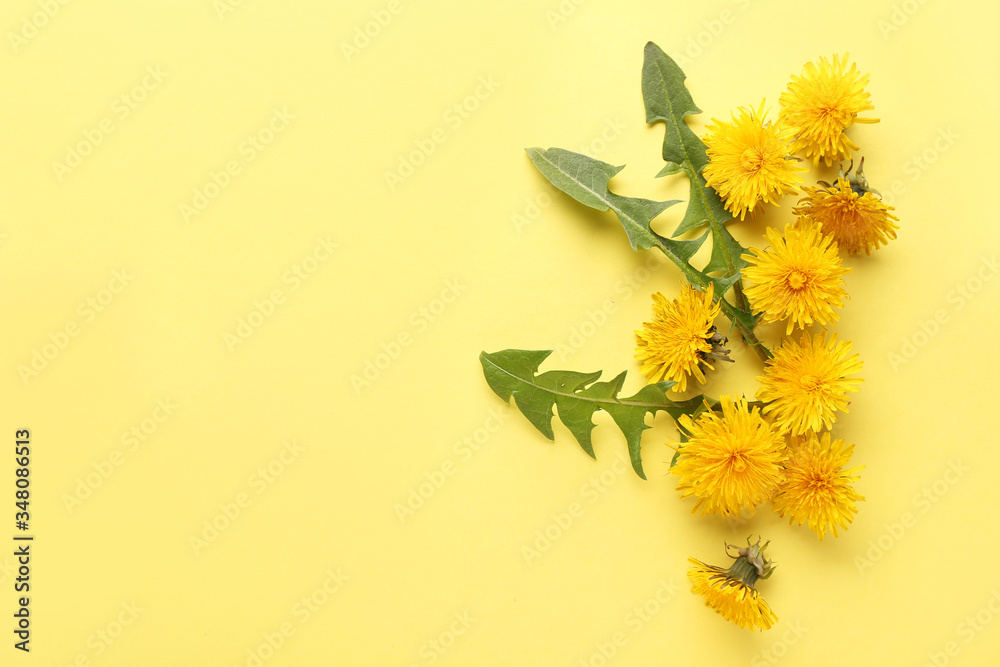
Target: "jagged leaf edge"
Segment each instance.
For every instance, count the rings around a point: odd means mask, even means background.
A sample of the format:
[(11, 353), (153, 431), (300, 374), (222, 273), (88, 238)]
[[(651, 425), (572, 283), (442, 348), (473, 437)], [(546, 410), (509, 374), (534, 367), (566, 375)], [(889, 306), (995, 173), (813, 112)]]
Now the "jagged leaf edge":
[[(649, 384), (630, 397), (618, 397), (626, 376), (624, 371), (609, 382), (596, 382), (602, 372), (580, 373), (569, 371), (549, 371), (539, 374), (537, 369), (552, 351), (507, 349), (492, 353), (481, 352), (480, 360), (487, 383), (500, 398), (509, 402), (513, 397), (515, 405), (532, 425), (550, 440), (555, 440), (550, 421), (555, 414), (552, 408), (557, 405), (561, 397), (592, 403), (594, 407), (586, 416), (588, 423), (586, 445), (580, 438), (578, 424), (572, 426), (566, 422), (566, 416), (561, 410), (558, 417), (570, 430), (586, 453), (596, 458), (588, 438), (594, 426), (593, 415), (599, 408), (608, 412), (627, 440), (631, 462), (636, 473), (641, 479), (646, 479), (641, 462), (641, 433), (650, 428), (645, 422), (645, 415), (665, 411), (676, 420), (683, 414), (691, 414), (703, 405), (704, 397), (700, 396), (676, 402), (666, 397), (666, 392), (675, 384), (671, 381)], [(551, 402), (547, 402), (547, 422), (543, 423), (535, 417), (537, 412), (525, 413), (525, 403), (518, 401), (518, 389), (507, 383), (521, 383), (531, 390), (551, 396)], [(553, 373), (570, 373), (586, 379), (578, 388), (568, 394), (537, 384), (537, 380)], [(642, 418), (637, 424), (632, 416), (630, 424), (628, 410), (642, 409)], [(509, 359), (520, 368), (514, 369), (502, 366), (503, 359)], [(527, 371), (528, 379), (517, 373)], [(505, 377), (503, 382), (497, 373), (502, 373)]]

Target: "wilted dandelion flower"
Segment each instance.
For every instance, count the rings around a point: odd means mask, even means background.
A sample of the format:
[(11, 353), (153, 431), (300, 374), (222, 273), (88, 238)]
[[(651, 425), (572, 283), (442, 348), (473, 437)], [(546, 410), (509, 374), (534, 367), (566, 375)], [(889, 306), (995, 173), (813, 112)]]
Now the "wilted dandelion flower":
[(803, 333), (799, 341), (786, 340), (774, 353), (758, 380), (762, 384), (755, 395), (758, 399), (769, 403), (763, 407), (763, 413), (772, 415), (778, 428), (796, 435), (831, 427), (835, 419), (835, 411), (848, 412), (846, 393), (858, 391), (862, 379), (847, 377), (862, 370), (862, 362), (857, 354), (851, 354), (851, 342), (838, 342), (834, 334), (828, 343), (824, 334)]
[(780, 97), (780, 120), (791, 132), (795, 138), (793, 150), (813, 159), (814, 165), (822, 158), (828, 167), (834, 160), (850, 158), (852, 150), (860, 148), (845, 133), (846, 129), (857, 123), (876, 123), (879, 119), (858, 117), (858, 113), (875, 109), (865, 88), (869, 79), (868, 75), (861, 75), (853, 62), (848, 69), (849, 54), (842, 56), (834, 55), (830, 61), (824, 57), (805, 65), (800, 76), (793, 75), (786, 91)]
[(763, 101), (758, 109), (738, 108), (738, 114), (732, 114), (732, 122), (728, 123), (714, 119), (706, 128), (705, 142), (710, 163), (702, 170), (707, 184), (715, 189), (723, 200), (725, 208), (735, 217), (744, 218), (747, 212), (752, 211), (759, 202), (774, 203), (783, 195), (795, 192), (795, 186), (801, 179), (798, 172), (803, 171), (796, 158), (790, 156), (792, 134), (779, 124), (764, 122)]
[(857, 512), (855, 503), (865, 499), (854, 490), (853, 482), (860, 478), (855, 474), (864, 467), (859, 466), (845, 470), (855, 446), (845, 446), (845, 441), (841, 439), (831, 441), (830, 432), (823, 433), (821, 438), (811, 431), (803, 442), (790, 448), (785, 465), (785, 480), (773, 500), (773, 508), (781, 517), (790, 516), (790, 522), (800, 525), (806, 523), (822, 540), (828, 531), (838, 537), (838, 528), (847, 529)]
[(689, 570), (688, 577), (692, 583), (692, 592), (703, 597), (706, 605), (728, 620), (745, 629), (768, 629), (778, 619), (754, 586), (757, 580), (769, 578), (776, 566), (762, 554), (768, 543), (749, 545), (748, 539), (748, 547), (738, 549), (738, 555), (729, 570), (710, 565), (693, 558), (688, 559), (692, 566)]
[(863, 251), (867, 254), (895, 238), (898, 227), (895, 223), (898, 219), (892, 212), (894, 208), (883, 203), (875, 191), (870, 189), (864, 176), (863, 158), (856, 174), (842, 173), (834, 186), (823, 182), (817, 187), (804, 187), (805, 196), (793, 210), (795, 214), (822, 225), (823, 232), (830, 235), (840, 247), (853, 254)]

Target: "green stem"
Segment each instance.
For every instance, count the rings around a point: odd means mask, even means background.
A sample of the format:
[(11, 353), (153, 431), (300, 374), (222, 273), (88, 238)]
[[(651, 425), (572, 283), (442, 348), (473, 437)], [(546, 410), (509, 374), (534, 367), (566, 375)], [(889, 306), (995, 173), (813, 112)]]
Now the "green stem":
[(707, 290), (709, 284), (705, 281), (706, 276), (697, 270), (687, 261), (678, 256), (669, 248), (662, 243), (659, 239), (655, 239), (653, 242), (658, 249), (672, 262), (679, 268), (691, 284), (699, 286), (702, 290)]
[[(746, 326), (738, 317), (738, 312), (748, 312), (746, 308), (738, 308), (729, 303), (721, 294), (716, 294), (715, 299), (720, 305), (723, 312), (739, 332), (744, 343), (751, 347), (765, 363), (772, 357), (771, 352), (760, 342), (751, 328)], [(692, 267), (688, 262), (679, 257), (658, 240), (654, 242), (657, 248), (680, 269), (690, 283), (706, 290), (709, 284), (706, 276)], [(740, 279), (736, 284), (736, 290), (737, 300), (745, 302)]]
[[(770, 352), (757, 338), (752, 329), (739, 321), (735, 311), (750, 312), (749, 306), (743, 290), (742, 276), (739, 276), (734, 284), (735, 308), (726, 302), (722, 294), (717, 294), (717, 299), (720, 303), (725, 314), (740, 333), (744, 343), (751, 347), (765, 363), (772, 357)], [(690, 188), (702, 199), (702, 205), (707, 215), (713, 238), (713, 244), (718, 244), (726, 263), (729, 274), (736, 272), (736, 265), (727, 245), (724, 241), (724, 223), (716, 218), (706, 194), (707, 186)], [(702, 184), (690, 158), (686, 158), (681, 166), (692, 185)], [(703, 289), (708, 286), (703, 284)], [(685, 266), (691, 267), (685, 262)]]
[(772, 354), (769, 349), (760, 342), (751, 328), (747, 327), (738, 317), (737, 312), (747, 312), (742, 311), (730, 304), (723, 298), (719, 297), (718, 300), (722, 308), (723, 313), (728, 317), (736, 329), (740, 332), (743, 342), (754, 350), (758, 355), (762, 361), (766, 362), (772, 358)]
[(749, 311), (749, 305), (744, 293), (742, 281), (742, 275), (734, 285), (734, 292), (736, 299), (736, 304), (739, 309), (745, 311)]

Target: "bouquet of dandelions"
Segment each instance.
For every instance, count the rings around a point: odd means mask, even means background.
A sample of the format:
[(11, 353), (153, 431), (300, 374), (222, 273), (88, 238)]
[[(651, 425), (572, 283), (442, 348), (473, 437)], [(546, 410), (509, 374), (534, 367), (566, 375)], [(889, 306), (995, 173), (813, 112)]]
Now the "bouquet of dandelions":
[[(653, 318), (637, 331), (636, 357), (651, 383), (631, 397), (619, 396), (626, 374), (601, 382), (599, 372), (537, 371), (551, 351), (508, 350), (480, 354), (485, 378), (495, 393), (516, 406), (537, 429), (553, 440), (553, 410), (592, 458), (593, 413), (604, 409), (625, 436), (634, 472), (644, 478), (639, 446), (647, 415), (665, 411), (675, 420), (679, 436), (671, 466), (682, 498), (694, 497), (693, 512), (731, 517), (770, 501), (776, 513), (823, 536), (848, 527), (862, 498), (852, 487), (860, 467), (847, 468), (854, 448), (829, 433), (839, 412), (848, 412), (848, 394), (859, 389), (862, 363), (849, 342), (815, 329), (836, 321), (846, 295), (840, 251), (866, 254), (895, 238), (896, 218), (863, 176), (863, 162), (841, 171), (835, 182), (799, 187), (804, 169), (795, 153), (830, 166), (860, 150), (844, 132), (855, 123), (878, 121), (857, 114), (875, 109), (865, 88), (868, 81), (845, 56), (808, 63), (780, 97), (778, 121), (768, 122), (764, 105), (738, 109), (728, 122), (713, 119), (700, 139), (686, 124), (687, 115), (700, 113), (684, 84), (685, 74), (659, 47), (650, 42), (645, 48), (642, 83), (647, 123), (665, 123), (662, 176), (684, 174), (691, 184), (686, 213), (670, 239), (652, 230), (651, 220), (677, 201), (656, 201), (619, 195), (609, 190), (609, 180), (623, 168), (557, 148), (527, 150), (536, 168), (556, 187), (588, 207), (616, 213), (635, 251), (659, 250), (680, 269), (686, 281), (676, 299), (653, 293)], [(764, 554), (767, 543), (737, 548), (729, 569), (690, 559), (692, 590), (723, 617), (747, 629), (770, 629), (777, 617), (754, 587), (757, 580), (771, 576), (774, 565)], [(727, 396), (670, 397), (705, 379), (718, 361), (729, 361), (728, 339), (714, 325), (721, 313), (730, 321), (730, 330), (764, 362), (755, 401)], [(767, 228), (765, 249), (742, 247), (725, 226), (798, 189), (802, 190), (795, 221), (782, 232)], [(784, 340), (771, 350), (755, 336), (756, 323), (787, 321)], [(712, 246), (709, 261), (699, 269), (689, 262), (710, 236)]]

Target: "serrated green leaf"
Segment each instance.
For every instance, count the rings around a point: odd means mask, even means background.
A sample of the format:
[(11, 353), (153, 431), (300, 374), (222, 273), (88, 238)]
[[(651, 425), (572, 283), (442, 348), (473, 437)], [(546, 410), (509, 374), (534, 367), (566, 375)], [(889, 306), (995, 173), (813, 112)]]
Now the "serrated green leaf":
[(668, 164), (658, 175), (676, 174), (683, 170), (688, 176), (690, 183), (688, 208), (680, 225), (673, 234), (677, 236), (713, 220), (724, 221), (731, 218), (715, 190), (707, 186), (702, 171), (708, 163), (705, 143), (690, 129), (685, 119), (689, 115), (700, 113), (684, 83), (686, 77), (678, 65), (652, 41), (645, 46), (642, 76), (642, 87), (647, 123), (662, 121), (666, 125), (662, 153), (662, 157)]
[(645, 479), (641, 459), (641, 434), (650, 427), (645, 423), (646, 415), (666, 411), (675, 419), (703, 408), (705, 399), (701, 396), (676, 403), (665, 396), (674, 382), (663, 382), (648, 385), (631, 397), (619, 397), (626, 377), (625, 371), (607, 383), (597, 381), (602, 372), (582, 373), (571, 371), (550, 371), (538, 374), (538, 367), (552, 352), (509, 349), (493, 353), (482, 352), (480, 358), (485, 378), (493, 391), (506, 402), (513, 398), (516, 406), (535, 427), (550, 440), (555, 439), (552, 428), (553, 408), (557, 406), (559, 417), (590, 456), (595, 457), (591, 437), (594, 426), (593, 415), (598, 409), (608, 412), (626, 439), (633, 468), (640, 477)]
[[(734, 320), (734, 324), (737, 322), (742, 325), (748, 330), (752, 330), (756, 325), (762, 316), (761, 313), (755, 314), (751, 312), (735, 308), (734, 307), (729, 317)], [(770, 356), (769, 350), (761, 343), (761, 347), (768, 352), (768, 356)]]
[(651, 124), (659, 120), (665, 121), (667, 127), (661, 155), (665, 161), (680, 166), (687, 162), (693, 163), (699, 172), (709, 162), (703, 144), (685, 123), (686, 116), (701, 113), (701, 109), (696, 106), (684, 83), (686, 77), (680, 67), (653, 42), (648, 42), (645, 47), (642, 75), (642, 89), (646, 113), (646, 122)]
[(674, 232), (674, 236), (680, 235), (707, 223), (722, 222), (733, 218), (725, 209), (720, 197), (716, 191), (708, 185), (700, 171), (695, 172), (689, 165), (685, 164), (684, 171), (688, 174), (690, 184), (688, 206), (683, 219)]
[(725, 302), (723, 297), (730, 288), (740, 282), (742, 269), (748, 264), (741, 256), (747, 251), (735, 239), (725, 225), (732, 217), (726, 210), (717, 192), (708, 186), (702, 173), (708, 161), (705, 143), (687, 126), (686, 117), (700, 112), (684, 83), (686, 78), (680, 67), (655, 44), (651, 42), (645, 46), (642, 82), (642, 88), (648, 124), (663, 121), (666, 127), (663, 148), (663, 157), (667, 164), (659, 175), (675, 174), (683, 171), (689, 179), (689, 200), (685, 215), (673, 236), (677, 236), (706, 224), (712, 236), (712, 252), (709, 262), (702, 270), (715, 285), (715, 291), (730, 319), (735, 319), (750, 332), (757, 319), (750, 311), (737, 308)]
[[(718, 229), (713, 229), (713, 251), (709, 262), (702, 271), (709, 274), (717, 272), (728, 273), (734, 266), (738, 272), (749, 265), (748, 261), (742, 258), (742, 254), (746, 251), (743, 247), (732, 235), (724, 225), (719, 225)], [(715, 243), (714, 239), (720, 239), (721, 243)]]
[(677, 164), (672, 162), (668, 162), (656, 175), (657, 178), (679, 174), (684, 172), (681, 166)]
[(558, 148), (552, 148), (545, 150), (538, 148), (527, 148), (526, 152), (538, 170), (556, 187), (586, 206), (605, 212), (611, 207), (606, 198), (610, 179), (622, 170), (625, 166), (616, 166), (576, 153)]
[(741, 277), (741, 271), (750, 264), (741, 256), (744, 249), (728, 230), (725, 225), (712, 223), (713, 245), (710, 260), (702, 270), (707, 274), (719, 274), (711, 278), (716, 284), (716, 293), (725, 294)]
[(705, 242), (707, 234), (692, 240), (674, 240), (659, 235), (652, 230), (650, 222), (667, 208), (677, 203), (676, 200), (656, 201), (619, 195), (610, 191), (608, 181), (624, 167), (611, 165), (587, 156), (558, 148), (543, 150), (539, 148), (525, 149), (538, 170), (555, 186), (581, 203), (601, 211), (612, 210), (618, 217), (634, 250), (640, 251), (656, 247), (663, 251), (685, 274), (693, 284), (706, 285), (708, 280), (689, 265), (689, 260)]

